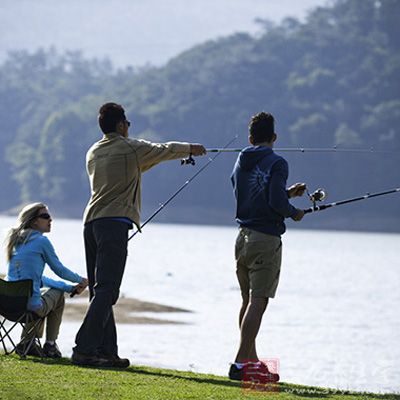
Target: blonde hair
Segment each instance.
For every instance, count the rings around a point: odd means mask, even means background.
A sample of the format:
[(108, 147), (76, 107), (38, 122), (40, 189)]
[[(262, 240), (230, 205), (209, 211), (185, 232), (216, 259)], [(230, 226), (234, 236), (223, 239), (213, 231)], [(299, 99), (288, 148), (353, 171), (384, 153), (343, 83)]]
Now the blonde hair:
[(32, 232), (31, 224), (37, 217), (40, 210), (47, 207), (44, 203), (38, 202), (29, 204), (22, 208), (18, 216), (19, 225), (13, 228), (11, 228), (7, 235), (5, 242), (6, 258), (8, 263), (11, 259), (15, 246), (22, 243), (28, 241), (30, 236)]

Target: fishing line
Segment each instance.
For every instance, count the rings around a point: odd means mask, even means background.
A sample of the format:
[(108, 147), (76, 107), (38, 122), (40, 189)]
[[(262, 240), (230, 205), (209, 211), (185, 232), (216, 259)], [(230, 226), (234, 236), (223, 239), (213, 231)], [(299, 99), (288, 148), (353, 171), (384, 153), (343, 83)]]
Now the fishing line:
[[(372, 148), (368, 149), (347, 149), (332, 147), (334, 148), (273, 148), (274, 151), (287, 152), (298, 152), (302, 153), (311, 152), (323, 152), (344, 153), (389, 153), (394, 153), (398, 154), (398, 151), (386, 150), (376, 150)], [(218, 152), (240, 152), (244, 149), (236, 148), (211, 148), (205, 150), (209, 153)]]

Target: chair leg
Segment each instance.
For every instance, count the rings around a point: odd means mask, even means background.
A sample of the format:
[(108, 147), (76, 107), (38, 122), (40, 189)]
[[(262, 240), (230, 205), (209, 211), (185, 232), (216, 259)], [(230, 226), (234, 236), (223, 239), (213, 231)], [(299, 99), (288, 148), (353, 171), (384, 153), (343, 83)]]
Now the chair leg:
[[(0, 323), (0, 340), (2, 343), (3, 348), (6, 355), (9, 355), (16, 351), (17, 346), (11, 336), (10, 333), (17, 325), (21, 325), (22, 329), (24, 330), (27, 324), (34, 322), (33, 323), (26, 333), (26, 335), (29, 339), (21, 341), (22, 348), (18, 353), (21, 358), (25, 358), (34, 343), (37, 344), (38, 355), (43, 358), (44, 354), (40, 340), (36, 335), (36, 331), (43, 319), (36, 320), (29, 314), (25, 314), (13, 323), (11, 327), (6, 327), (5, 324), (7, 320), (4, 318)], [(12, 347), (10, 351), (7, 349), (6, 342), (7, 338)]]
[(5, 343), (6, 336), (4, 335), (3, 334), (3, 330), (4, 332), (6, 331), (4, 326), (6, 319), (3, 318), (0, 322), (0, 340), (2, 344), (5, 354), (7, 354), (7, 349)]
[[(6, 355), (12, 354), (15, 351), (16, 345), (10, 335), (10, 333), (14, 328), (16, 325), (21, 324), (23, 317), (20, 318), (20, 319), (13, 323), (13, 324), (10, 328), (6, 329), (5, 325), (6, 319), (3, 319), (3, 320), (0, 325), (0, 329), (4, 332), (1, 335), (2, 344)], [(11, 351), (8, 351), (5, 344), (5, 339), (7, 338), (8, 339), (12, 346), (12, 347)]]
[(39, 352), (41, 358), (44, 358), (45, 356), (45, 352), (44, 354), (43, 348), (41, 343), (40, 338), (36, 337), (35, 336), (34, 341), (37, 346), (37, 349)]
[(23, 347), (22, 348), (22, 352), (20, 353), (20, 357), (24, 359), (25, 359), (31, 348), (34, 343), (38, 344), (38, 348), (37, 349), (41, 358), (44, 356), (42, 351), (41, 348), (40, 340), (34, 336), (32, 338), (27, 341), (23, 342), (22, 343)]
[(34, 343), (37, 345), (37, 349), (40, 357), (43, 358), (44, 354), (41, 343), (39, 338), (36, 334), (36, 331), (40, 324), (42, 323), (43, 319), (34, 320), (31, 314), (27, 314), (24, 322), (20, 322), (24, 330), (27, 324), (34, 322), (26, 333), (27, 338), (31, 335), (31, 338), (28, 340), (23, 342), (23, 349), (22, 354), (20, 354), (21, 358), (26, 358), (27, 354)]

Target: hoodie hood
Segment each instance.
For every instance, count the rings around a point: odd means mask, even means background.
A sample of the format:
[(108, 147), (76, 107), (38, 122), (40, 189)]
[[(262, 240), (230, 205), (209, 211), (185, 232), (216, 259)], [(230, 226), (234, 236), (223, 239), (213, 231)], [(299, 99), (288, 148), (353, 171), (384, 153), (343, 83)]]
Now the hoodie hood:
[(15, 245), (25, 244), (34, 239), (37, 237), (42, 235), (42, 233), (36, 230), (29, 228), (28, 228), (20, 231), (16, 239)]
[(272, 148), (264, 146), (249, 146), (242, 150), (242, 152), (240, 153), (238, 162), (240, 167), (241, 168), (246, 171), (252, 170), (257, 163), (263, 158), (268, 155), (272, 154), (273, 152)]

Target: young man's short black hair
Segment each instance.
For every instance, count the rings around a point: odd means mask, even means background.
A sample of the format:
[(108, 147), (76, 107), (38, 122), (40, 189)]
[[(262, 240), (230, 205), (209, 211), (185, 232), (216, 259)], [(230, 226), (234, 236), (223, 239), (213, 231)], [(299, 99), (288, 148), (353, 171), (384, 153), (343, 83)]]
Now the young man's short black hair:
[(110, 102), (110, 103), (103, 104), (100, 108), (98, 117), (99, 125), (103, 133), (107, 134), (108, 133), (115, 132), (117, 124), (122, 121), (126, 120), (125, 112), (122, 106), (118, 104)]
[(254, 115), (251, 119), (249, 125), (249, 131), (250, 135), (253, 139), (254, 144), (266, 142), (272, 142), (275, 133), (274, 124), (275, 120), (271, 113), (261, 112)]

